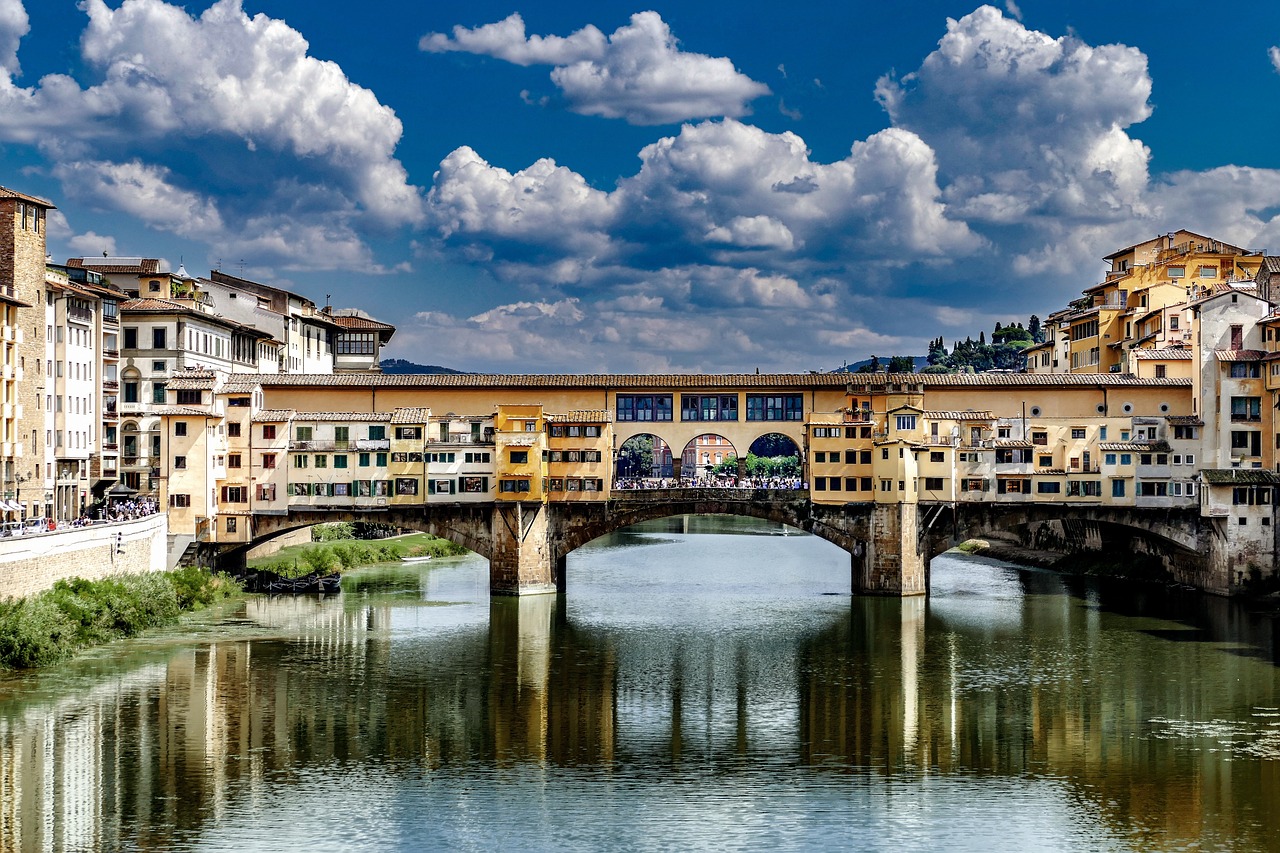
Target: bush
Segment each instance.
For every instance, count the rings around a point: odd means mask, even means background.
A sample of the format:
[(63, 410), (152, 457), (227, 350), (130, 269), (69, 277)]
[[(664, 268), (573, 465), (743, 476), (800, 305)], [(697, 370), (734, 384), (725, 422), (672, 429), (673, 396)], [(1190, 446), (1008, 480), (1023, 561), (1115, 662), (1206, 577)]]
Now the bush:
[(0, 602), (0, 665), (9, 668), (28, 668), (52, 664), (72, 654), (78, 647), (76, 639), (76, 626), (50, 596), (37, 596), (32, 598)]
[(355, 539), (355, 535), (352, 523), (344, 522), (337, 522), (333, 523), (314, 525), (311, 530), (313, 542), (326, 542)]
[(229, 576), (223, 573), (212, 573), (198, 567), (191, 566), (173, 571), (169, 575), (174, 587), (179, 608), (184, 611), (195, 611), (203, 609), (212, 604), (232, 597), (241, 591), (239, 585)]
[(337, 561), (332, 551), (325, 546), (305, 549), (301, 554), (301, 559), (311, 572), (319, 574), (327, 574), (334, 570)]

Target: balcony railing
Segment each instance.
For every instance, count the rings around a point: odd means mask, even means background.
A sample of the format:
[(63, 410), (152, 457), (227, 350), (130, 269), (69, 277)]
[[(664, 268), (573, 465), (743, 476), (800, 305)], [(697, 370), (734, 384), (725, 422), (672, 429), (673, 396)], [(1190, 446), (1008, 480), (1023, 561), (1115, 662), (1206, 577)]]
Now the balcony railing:
[(120, 351), (117, 349), (104, 349), (103, 352), (104, 357), (109, 358), (118, 359), (120, 356)]
[(102, 380), (102, 388), (105, 390), (115, 391), (119, 389), (119, 382), (116, 380), (108, 380)]

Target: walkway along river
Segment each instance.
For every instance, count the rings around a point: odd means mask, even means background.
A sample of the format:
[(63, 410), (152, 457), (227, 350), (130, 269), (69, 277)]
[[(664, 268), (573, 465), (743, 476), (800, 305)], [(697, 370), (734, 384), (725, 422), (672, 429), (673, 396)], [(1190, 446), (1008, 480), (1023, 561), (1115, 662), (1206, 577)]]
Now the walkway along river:
[(693, 517), (651, 523), (599, 540), (570, 556), (568, 595), (490, 599), (485, 561), (471, 557), (369, 569), (348, 576), (336, 598), (254, 598), (187, 633), (121, 644), (52, 670), (0, 680), (0, 849), (284, 850), (821, 848), (906, 850), (1169, 849), (1185, 846), (1247, 850), (1280, 847), (1280, 694), (1275, 624), (1231, 601), (1022, 571), (980, 558), (947, 555), (934, 562), (928, 599), (850, 598), (847, 555), (819, 539), (746, 519)]

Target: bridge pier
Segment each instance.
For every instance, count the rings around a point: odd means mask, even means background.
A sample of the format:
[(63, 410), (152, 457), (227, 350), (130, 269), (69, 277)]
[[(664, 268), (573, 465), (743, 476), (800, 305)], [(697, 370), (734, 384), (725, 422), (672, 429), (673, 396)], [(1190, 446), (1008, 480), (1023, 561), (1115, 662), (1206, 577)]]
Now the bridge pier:
[(851, 551), (853, 593), (865, 595), (904, 596), (923, 595), (927, 593), (927, 557), (920, 544), (918, 506), (913, 503), (875, 504), (871, 512), (869, 540), (865, 546), (857, 545)]
[(562, 583), (553, 570), (559, 567), (551, 548), (549, 513), (547, 507), (539, 503), (504, 502), (495, 504), (492, 511), (490, 565), (490, 588), (493, 595), (523, 595), (557, 592), (557, 583)]

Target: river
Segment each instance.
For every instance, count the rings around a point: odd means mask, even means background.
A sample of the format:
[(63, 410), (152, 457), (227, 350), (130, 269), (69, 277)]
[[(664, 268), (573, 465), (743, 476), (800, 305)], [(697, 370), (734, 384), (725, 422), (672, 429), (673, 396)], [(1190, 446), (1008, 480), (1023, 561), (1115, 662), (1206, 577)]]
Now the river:
[(0, 850), (334, 851), (547, 849), (1280, 850), (1280, 678), (1276, 622), (1225, 599), (1063, 577), (963, 555), (945, 555), (932, 563), (930, 597), (902, 600), (850, 597), (848, 555), (817, 538), (747, 519), (687, 517), (646, 524), (602, 538), (569, 557), (567, 595), (490, 600), (485, 560), (470, 555), (416, 567), (374, 566), (347, 576), (339, 597), (252, 598), (176, 631), (103, 648), (49, 671), (0, 678)]

